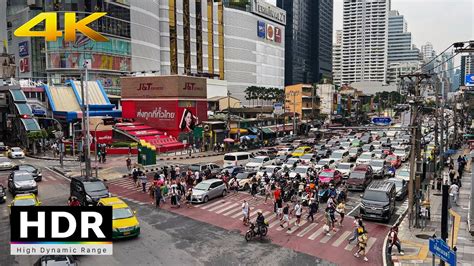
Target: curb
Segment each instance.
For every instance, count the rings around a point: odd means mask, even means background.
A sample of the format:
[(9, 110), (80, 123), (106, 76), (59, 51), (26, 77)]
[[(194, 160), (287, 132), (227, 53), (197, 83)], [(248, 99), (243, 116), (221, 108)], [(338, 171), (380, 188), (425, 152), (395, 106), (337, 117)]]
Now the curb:
[[(48, 157), (44, 157), (32, 155), (24, 155), (27, 157), (35, 159), (46, 160), (59, 160), (59, 158)], [(63, 161), (76, 162), (80, 160), (77, 159), (71, 159), (63, 158)]]
[(202, 158), (216, 156), (223, 155), (226, 153), (218, 153), (214, 154), (210, 154), (200, 155), (195, 156), (195, 155), (180, 157), (168, 157), (162, 158), (164, 157), (158, 158), (157, 157), (157, 161), (161, 161), (176, 160), (191, 159), (198, 158)]
[[(387, 251), (388, 246), (387, 248), (388, 239), (390, 231), (385, 235), (384, 242), (382, 250), (383, 250), (382, 258), (383, 260), (383, 266), (392, 266), (401, 265), (396, 256), (392, 256), (390, 263), (387, 259), (388, 256)], [(405, 217), (408, 212), (408, 207), (400, 216), (394, 224), (400, 224)]]

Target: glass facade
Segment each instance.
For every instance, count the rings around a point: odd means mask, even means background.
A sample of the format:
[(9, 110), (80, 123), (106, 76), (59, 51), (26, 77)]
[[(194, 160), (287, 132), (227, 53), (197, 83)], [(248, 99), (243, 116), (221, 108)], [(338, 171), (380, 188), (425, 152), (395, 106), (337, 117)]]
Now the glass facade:
[(317, 0), (313, 1), (299, 0), (277, 0), (277, 6), (287, 11), (287, 21), (285, 37), (285, 42), (286, 46), (285, 53), (285, 85), (289, 85), (301, 83), (318, 83), (323, 76), (330, 77), (332, 70), (332, 52), (333, 2), (330, 0)]

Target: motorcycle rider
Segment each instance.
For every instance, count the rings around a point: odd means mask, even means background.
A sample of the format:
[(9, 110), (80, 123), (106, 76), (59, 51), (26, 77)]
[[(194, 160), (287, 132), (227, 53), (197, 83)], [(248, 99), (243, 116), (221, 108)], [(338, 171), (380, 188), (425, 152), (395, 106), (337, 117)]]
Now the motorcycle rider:
[(262, 231), (261, 229), (264, 225), (265, 227), (265, 219), (261, 211), (259, 211), (261, 210), (257, 211), (256, 224), (257, 230), (257, 234), (259, 234), (260, 235)]

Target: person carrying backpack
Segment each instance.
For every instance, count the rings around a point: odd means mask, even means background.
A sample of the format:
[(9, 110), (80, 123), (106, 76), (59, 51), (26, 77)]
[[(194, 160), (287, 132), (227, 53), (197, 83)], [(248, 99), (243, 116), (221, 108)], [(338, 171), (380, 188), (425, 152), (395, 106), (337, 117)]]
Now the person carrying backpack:
[(365, 228), (361, 226), (361, 227), (358, 228), (358, 249), (356, 253), (353, 255), (358, 258), (359, 258), (361, 254), (364, 256), (363, 258), (367, 263), (368, 259), (366, 256), (366, 249), (368, 237)]

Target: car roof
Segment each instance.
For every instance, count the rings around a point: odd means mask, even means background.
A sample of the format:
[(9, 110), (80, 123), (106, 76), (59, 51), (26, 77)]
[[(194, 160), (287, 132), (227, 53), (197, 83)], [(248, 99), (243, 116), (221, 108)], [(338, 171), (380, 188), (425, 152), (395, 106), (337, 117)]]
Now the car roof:
[(16, 175), (31, 175), (31, 173), (25, 170), (16, 170), (12, 172)]
[(209, 179), (201, 181), (201, 183), (210, 184), (211, 184), (217, 181), (222, 181), (221, 179), (213, 178), (214, 179)]
[(36, 197), (33, 193), (30, 193), (26, 194), (17, 194), (14, 198), (13, 200), (26, 199), (35, 199)]
[(117, 197), (108, 197), (106, 198), (102, 198), (98, 201), (101, 203), (106, 206), (112, 206), (113, 209), (120, 208), (124, 208), (129, 206), (121, 199)]
[(334, 172), (337, 170), (333, 169), (326, 169), (322, 170), (322, 172)]
[(253, 158), (259, 158), (264, 159), (265, 158), (269, 158), (269, 156), (257, 156)]
[(385, 160), (381, 159), (373, 159), (375, 160), (371, 160), (371, 162), (381, 162), (385, 163)]
[(371, 182), (367, 188), (367, 189), (371, 190), (387, 192), (388, 191), (394, 186), (394, 183), (392, 182), (388, 182), (380, 180), (375, 181)]
[(87, 177), (79, 176), (75, 176), (77, 177), (72, 177), (72, 180), (76, 180), (80, 182), (103, 182), (103, 181), (97, 178), (93, 177), (92, 177), (88, 179), (85, 178)]

